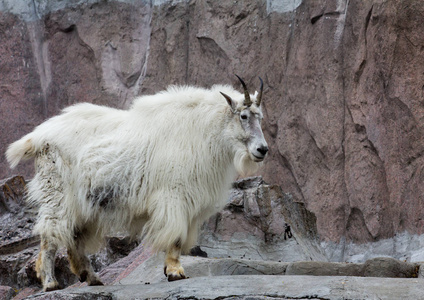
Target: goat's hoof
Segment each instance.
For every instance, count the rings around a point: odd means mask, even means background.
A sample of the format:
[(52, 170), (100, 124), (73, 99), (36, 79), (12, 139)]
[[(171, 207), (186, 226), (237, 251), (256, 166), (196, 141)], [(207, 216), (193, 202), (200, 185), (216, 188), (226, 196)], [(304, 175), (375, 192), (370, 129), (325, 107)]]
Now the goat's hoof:
[(183, 279), (186, 279), (186, 276), (183, 274), (179, 274), (175, 275), (173, 274), (169, 274), (167, 277), (169, 282)]
[(93, 276), (89, 276), (87, 280), (88, 285), (91, 286), (102, 286), (104, 285), (97, 275), (93, 274), (91, 275)]
[(166, 275), (169, 282), (184, 279), (186, 279), (186, 277), (184, 273), (184, 269), (181, 267), (173, 268), (169, 268), (165, 267), (165, 275)]
[(49, 282), (44, 285), (43, 286), (43, 290), (44, 292), (48, 292), (60, 289), (59, 285), (57, 281), (51, 281)]
[(105, 285), (99, 280), (97, 279), (92, 281), (87, 285), (92, 286), (101, 286)]
[(85, 282), (86, 281), (88, 276), (88, 272), (87, 271), (83, 271), (80, 275), (79, 277), (79, 281), (81, 282)]
[(104, 285), (95, 273), (93, 273), (85, 270), (81, 273), (79, 278), (80, 282), (84, 282), (86, 281), (89, 286), (102, 286)]

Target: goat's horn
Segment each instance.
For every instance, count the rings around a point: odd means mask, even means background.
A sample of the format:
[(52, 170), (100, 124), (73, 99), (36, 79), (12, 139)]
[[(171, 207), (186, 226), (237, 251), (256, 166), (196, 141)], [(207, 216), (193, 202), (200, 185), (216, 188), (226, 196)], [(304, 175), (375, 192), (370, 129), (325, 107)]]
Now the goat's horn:
[(245, 99), (244, 104), (245, 105), (248, 107), (250, 107), (252, 103), (251, 98), (250, 100), (250, 95), (247, 89), (245, 82), (237, 75), (235, 75), (240, 81), (242, 85), (243, 86)]
[(256, 100), (256, 104), (259, 108), (260, 105), (263, 91), (263, 79), (262, 81), (261, 77), (259, 77), (261, 84), (260, 86), (260, 90)]

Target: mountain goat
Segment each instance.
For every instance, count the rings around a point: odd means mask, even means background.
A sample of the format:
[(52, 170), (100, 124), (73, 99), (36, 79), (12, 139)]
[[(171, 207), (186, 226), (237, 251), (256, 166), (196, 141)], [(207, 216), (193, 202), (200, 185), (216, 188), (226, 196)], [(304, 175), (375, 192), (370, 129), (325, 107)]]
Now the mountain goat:
[(239, 93), (230, 86), (216, 85), (209, 90), (195, 87), (171, 87), (155, 95), (136, 98), (130, 110), (121, 110), (85, 103), (68, 107), (59, 115), (51, 118), (40, 125), (33, 131), (10, 145), (6, 153), (7, 159), (13, 169), (22, 159), (35, 158), (36, 174), (28, 184), (28, 204), (38, 208), (38, 217), (34, 230), (41, 238), (40, 254), (36, 262), (37, 276), (41, 279), (44, 291), (58, 289), (58, 284), (54, 275), (55, 254), (59, 246), (66, 246), (72, 272), (90, 285), (102, 285), (85, 254), (96, 252), (101, 245), (106, 234), (125, 230), (133, 237), (144, 237), (154, 250), (166, 252), (164, 271), (170, 281), (186, 278), (180, 262), (180, 255), (191, 248), (196, 241), (200, 225), (224, 206), (230, 184), (237, 174), (253, 173), (266, 156), (268, 148), (261, 129), (262, 112), (260, 106), (263, 88), (262, 79), (259, 92), (250, 95), (243, 80), (237, 76), (242, 83), (244, 94)]

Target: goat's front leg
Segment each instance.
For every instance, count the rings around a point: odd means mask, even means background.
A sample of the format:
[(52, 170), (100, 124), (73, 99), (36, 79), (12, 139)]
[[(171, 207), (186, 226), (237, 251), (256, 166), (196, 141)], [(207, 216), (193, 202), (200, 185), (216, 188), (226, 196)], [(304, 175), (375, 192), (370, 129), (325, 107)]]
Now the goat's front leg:
[(173, 281), (177, 280), (184, 279), (186, 278), (183, 267), (182, 267), (180, 262), (181, 248), (181, 241), (179, 240), (171, 246), (166, 252), (165, 264), (164, 269), (165, 276), (167, 276), (168, 280), (169, 281)]

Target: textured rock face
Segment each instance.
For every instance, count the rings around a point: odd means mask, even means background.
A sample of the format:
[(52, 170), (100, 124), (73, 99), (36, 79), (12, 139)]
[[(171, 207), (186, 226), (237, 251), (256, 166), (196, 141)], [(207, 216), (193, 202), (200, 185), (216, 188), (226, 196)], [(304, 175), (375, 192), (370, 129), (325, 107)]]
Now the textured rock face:
[(20, 176), (15, 177), (0, 181), (0, 273), (0, 285), (8, 285), (16, 287), (20, 277), (26, 275), (25, 266), (37, 251), (32, 247), (38, 244), (38, 239), (33, 237), (31, 233), (35, 219), (34, 214), (26, 211), (22, 201), (25, 185), (24, 179)]
[[(272, 150), (261, 173), (267, 182), (278, 184), (317, 217), (317, 230), (321, 240), (337, 242), (342, 237), (354, 242), (365, 242), (387, 238), (406, 231), (412, 234), (424, 234), (423, 167), (424, 136), (423, 77), (423, 21), (424, 3), (420, 1), (343, 0), (249, 1), (154, 1), (109, 1), (32, 1), (33, 7), (11, 6), (4, 0), (0, 3), (0, 32), (1, 112), (0, 153), (4, 152), (6, 145), (29, 131), (47, 117), (56, 114), (63, 107), (76, 102), (84, 101), (126, 108), (134, 95), (157, 92), (170, 84), (195, 84), (207, 86), (217, 83), (228, 83), (238, 86), (234, 73), (241, 75), (253, 90), (259, 74), (265, 81), (264, 109), (265, 117), (264, 132)], [(0, 178), (11, 174), (2, 155), (0, 159)], [(19, 167), (16, 172), (26, 175), (32, 175), (31, 162)]]
[[(89, 102), (117, 107), (127, 107), (132, 99), (138, 94), (140, 75), (144, 71), (150, 33), (151, 7), (143, 1), (128, 1), (132, 3), (114, 1), (110, 2), (96, 1), (76, 1), (64, 2), (33, 0), (34, 7), (17, 9), (18, 5), (13, 1), (9, 5), (12, 12), (19, 13), (20, 18), (6, 11), (0, 12), (0, 23), (4, 28), (0, 30), (1, 54), (0, 67), (3, 79), (0, 88), (2, 100), (0, 108), (2, 115), (8, 117), (0, 119), (2, 130), (0, 137), (1, 166), (0, 179), (13, 173), (8, 168), (3, 154), (7, 145), (31, 130), (45, 119), (58, 113), (62, 108), (80, 102)], [(32, 162), (18, 166), (15, 172), (30, 177), (33, 173)]]
[[(316, 228), (316, 217), (306, 209), (303, 203), (295, 202), (291, 196), (282, 192), (279, 186), (265, 184), (260, 176), (234, 182), (230, 195), (228, 203), (224, 209), (215, 216), (203, 227), (198, 244), (207, 253), (208, 257), (225, 258), (230, 257), (259, 260), (280, 261), (323, 261), (327, 260), (320, 246)], [(286, 230), (286, 223), (290, 230)]]

